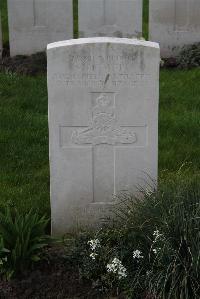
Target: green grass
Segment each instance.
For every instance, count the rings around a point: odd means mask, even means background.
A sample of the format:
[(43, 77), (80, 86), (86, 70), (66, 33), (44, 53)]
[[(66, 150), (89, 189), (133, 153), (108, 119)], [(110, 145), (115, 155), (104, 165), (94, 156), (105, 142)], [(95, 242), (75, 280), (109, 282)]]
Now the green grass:
[(147, 41), (148, 39), (148, 34), (149, 18), (149, 0), (143, 0), (143, 36)]
[(78, 0), (73, 0), (73, 8), (74, 24), (74, 38), (78, 38)]
[(191, 171), (199, 171), (200, 167), (200, 98), (200, 69), (194, 69), (189, 71), (177, 70), (165, 70), (161, 71), (160, 86), (160, 103), (159, 126), (159, 166), (160, 172), (167, 169), (170, 171), (174, 171), (180, 168), (184, 163), (186, 168), (190, 167)]
[(1, 0), (0, 3), (1, 20), (2, 24), (3, 39), (4, 45), (7, 45), (9, 42), (8, 24), (7, 9), (7, 1), (5, 0)]
[(46, 77), (42, 77), (34, 78), (13, 76), (0, 73), (0, 165), (0, 204), (7, 202), (17, 207), (22, 211), (27, 211), (31, 207), (45, 213), (49, 213), (49, 173), (48, 150), (47, 105)]
[[(0, 74), (0, 79), (0, 179), (0, 204), (8, 202), (17, 207), (23, 211), (27, 211), (31, 207), (38, 210), (42, 213), (49, 213), (49, 176), (48, 143), (47, 102), (46, 76), (33, 78), (13, 75)], [(200, 143), (200, 69), (186, 71), (176, 71), (162, 70), (160, 81), (160, 103), (159, 126), (159, 172), (161, 177), (172, 176), (178, 172), (180, 168), (186, 169), (186, 175), (190, 176), (199, 172), (200, 166), (200, 151), (199, 147)]]

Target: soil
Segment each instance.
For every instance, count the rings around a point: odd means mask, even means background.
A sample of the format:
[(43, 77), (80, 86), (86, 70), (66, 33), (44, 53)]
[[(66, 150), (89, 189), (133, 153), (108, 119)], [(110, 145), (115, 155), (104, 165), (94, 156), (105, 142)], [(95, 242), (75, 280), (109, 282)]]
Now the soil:
[(28, 56), (19, 55), (14, 57), (10, 57), (7, 55), (3, 55), (2, 61), (0, 63), (0, 71), (9, 72), (15, 73), (23, 75), (28, 75), (35, 76), (41, 74), (46, 74), (47, 70), (47, 64), (46, 53), (40, 52), (42, 53), (38, 53)]
[(64, 254), (63, 250), (58, 250), (58, 248), (48, 248), (45, 256), (47, 257), (44, 261), (37, 265), (37, 268), (29, 272), (25, 273), (20, 277), (13, 279), (9, 281), (0, 280), (0, 299), (62, 299), (122, 299), (122, 296), (114, 297), (110, 295), (101, 295), (95, 291), (92, 287), (91, 283), (86, 281), (81, 281), (78, 273), (78, 269), (72, 268), (67, 264), (63, 254)]

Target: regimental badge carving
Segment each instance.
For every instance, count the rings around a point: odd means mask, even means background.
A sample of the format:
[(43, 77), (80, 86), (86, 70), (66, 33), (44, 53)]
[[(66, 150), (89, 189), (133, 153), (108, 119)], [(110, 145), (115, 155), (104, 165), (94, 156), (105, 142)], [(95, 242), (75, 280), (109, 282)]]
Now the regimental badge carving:
[(84, 144), (90, 144), (94, 145), (105, 144), (111, 145), (124, 144), (132, 144), (136, 142), (137, 138), (136, 133), (132, 132), (130, 129), (121, 127), (117, 124), (117, 121), (115, 115), (115, 108), (112, 104), (111, 101), (107, 95), (102, 93), (96, 99), (96, 104), (92, 110), (92, 118), (90, 122), (89, 127), (83, 130), (79, 129), (74, 130), (72, 134), (72, 142), (79, 145)]

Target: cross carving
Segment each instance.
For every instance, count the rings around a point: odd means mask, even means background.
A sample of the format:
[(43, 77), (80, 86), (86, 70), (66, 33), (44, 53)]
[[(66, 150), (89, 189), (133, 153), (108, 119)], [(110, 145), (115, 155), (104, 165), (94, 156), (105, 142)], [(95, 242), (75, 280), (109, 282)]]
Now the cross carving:
[[(93, 190), (93, 203), (104, 202), (113, 202), (113, 197), (116, 193), (116, 152), (117, 148), (121, 148), (126, 149), (127, 147), (134, 146), (138, 142), (138, 137), (136, 132), (138, 128), (146, 131), (146, 126), (120, 126), (116, 117), (115, 100), (115, 93), (110, 92), (106, 93), (103, 93), (93, 93), (94, 103), (92, 108), (91, 119), (88, 127), (62, 127), (62, 132), (61, 136), (67, 132), (68, 139), (71, 139), (66, 143), (72, 148), (83, 147), (81, 148), (89, 147), (92, 151), (92, 158)], [(65, 142), (61, 141), (61, 146)]]

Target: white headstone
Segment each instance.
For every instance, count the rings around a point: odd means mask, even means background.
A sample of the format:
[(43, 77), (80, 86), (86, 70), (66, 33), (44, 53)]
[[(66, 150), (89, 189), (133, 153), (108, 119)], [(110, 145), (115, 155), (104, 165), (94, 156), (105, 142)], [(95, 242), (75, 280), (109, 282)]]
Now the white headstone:
[(101, 219), (107, 215), (115, 202), (114, 195), (123, 190), (135, 193), (139, 186), (146, 187), (149, 177), (156, 181), (157, 175), (158, 127), (159, 61), (159, 44), (131, 39), (100, 37), (74, 40), (50, 44), (47, 51), (48, 65), (49, 131), (50, 153), (50, 170), (52, 225), (52, 234), (61, 234), (71, 230), (86, 226), (95, 226), (101, 223)]
[(200, 42), (200, 0), (150, 0), (150, 14), (149, 39), (156, 42), (160, 43), (161, 53), (161, 57), (172, 57), (177, 56), (182, 48), (186, 45), (192, 44)]
[(23, 54), (24, 55), (29, 55), (38, 52), (45, 51), (48, 43), (69, 39), (73, 37), (73, 11), (72, 0), (8, 0), (9, 31), (10, 49), (11, 56)]
[(2, 35), (2, 31), (1, 18), (1, 11), (0, 13), (0, 60), (2, 57), (3, 46)]
[(142, 0), (79, 0), (79, 37), (107, 36), (122, 37), (126, 37), (130, 38), (135, 37), (142, 37)]

